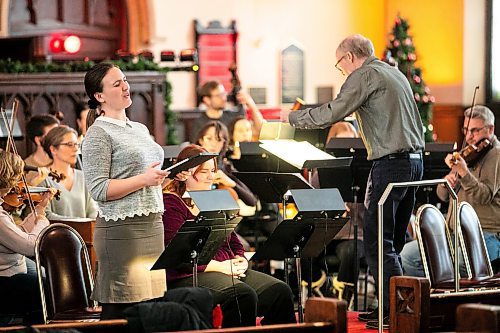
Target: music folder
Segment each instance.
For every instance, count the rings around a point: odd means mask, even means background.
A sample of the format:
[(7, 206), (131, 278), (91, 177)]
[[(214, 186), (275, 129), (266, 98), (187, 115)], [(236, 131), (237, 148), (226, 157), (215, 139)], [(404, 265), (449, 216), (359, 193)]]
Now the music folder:
[(183, 160), (163, 170), (169, 171), (170, 173), (168, 176), (168, 178), (174, 179), (177, 174), (183, 171), (186, 171), (207, 161), (212, 158), (215, 158), (219, 155), (216, 153), (205, 153), (201, 153), (192, 157)]

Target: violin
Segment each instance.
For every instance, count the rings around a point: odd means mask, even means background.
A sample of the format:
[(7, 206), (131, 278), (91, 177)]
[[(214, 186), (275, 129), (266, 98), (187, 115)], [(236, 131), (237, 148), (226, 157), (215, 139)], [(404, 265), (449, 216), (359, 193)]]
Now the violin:
[(455, 162), (458, 156), (462, 157), (465, 161), (468, 167), (472, 167), (478, 163), (486, 154), (493, 146), (493, 144), (488, 138), (484, 138), (479, 140), (477, 144), (473, 144), (465, 146), (464, 148), (457, 152), (453, 152), (452, 162)]
[[(13, 210), (18, 208), (24, 204), (28, 204), (31, 196), (31, 199), (34, 205), (38, 204), (43, 200), (44, 194), (51, 191), (51, 188), (39, 187), (28, 187), (29, 191), (29, 195), (23, 182), (21, 181), (15, 186), (3, 197), (4, 203), (7, 205), (6, 210)], [(61, 199), (60, 198), (61, 190), (57, 190), (53, 197), (57, 200)]]
[[(63, 173), (59, 173), (51, 169), (50, 168), (49, 175), (52, 179), (58, 183), (66, 178), (66, 177)], [(37, 167), (25, 165), (24, 167), (24, 171), (28, 172), (31, 171), (38, 172), (38, 168)]]

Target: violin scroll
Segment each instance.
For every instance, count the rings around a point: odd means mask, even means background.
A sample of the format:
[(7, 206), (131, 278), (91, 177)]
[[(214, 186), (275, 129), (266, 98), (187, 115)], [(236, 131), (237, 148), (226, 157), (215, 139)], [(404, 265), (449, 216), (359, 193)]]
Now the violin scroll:
[[(58, 172), (51, 169), (49, 169), (49, 175), (52, 179), (58, 183), (66, 178), (66, 176), (62, 173), (58, 173)], [(38, 172), (38, 168), (33, 166), (25, 165), (24, 167), (24, 171), (28, 172), (31, 171)]]

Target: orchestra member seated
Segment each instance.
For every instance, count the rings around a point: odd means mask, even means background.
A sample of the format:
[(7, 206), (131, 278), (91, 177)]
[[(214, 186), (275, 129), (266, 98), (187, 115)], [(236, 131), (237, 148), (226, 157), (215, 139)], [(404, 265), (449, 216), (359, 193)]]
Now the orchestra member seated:
[(200, 107), (204, 112), (196, 119), (191, 123), (190, 141), (194, 142), (200, 130), (207, 122), (214, 121), (221, 121), (226, 127), (237, 117), (246, 117), (246, 108), (248, 108), (251, 112), (255, 130), (259, 132), (264, 120), (260, 111), (257, 107), (251, 96), (241, 90), (237, 93), (236, 98), (239, 105), (232, 108), (228, 106), (227, 93), (223, 85), (217, 81), (208, 81), (199, 88), (199, 94), (201, 102)]
[[(227, 129), (225, 125), (218, 121), (210, 121), (203, 126), (200, 131), (196, 140), (197, 145), (198, 144), (209, 152), (219, 154), (218, 161), (219, 168), (217, 171), (214, 182), (219, 188), (229, 188), (230, 192), (234, 192), (237, 194), (237, 198), (242, 201), (239, 204), (243, 203), (247, 206), (255, 206), (257, 203), (257, 198), (246, 185), (233, 175), (233, 172), (236, 171), (232, 163), (225, 157), (228, 147), (229, 138)], [(248, 215), (252, 215), (255, 213), (255, 209), (253, 209), (253, 213)]]
[(52, 162), (49, 166), (50, 169), (66, 176), (63, 180), (57, 182), (49, 177), (44, 180), (41, 184), (42, 186), (55, 188), (61, 191), (60, 199), (51, 201), (47, 209), (47, 218), (50, 220), (56, 220), (62, 218), (90, 218), (95, 219), (97, 215), (97, 203), (92, 199), (85, 183), (83, 171), (73, 168), (77, 160), (77, 156), (80, 145), (78, 141), (77, 132), (73, 129), (67, 126), (62, 125), (52, 129), (47, 133), (42, 141), (43, 149), (52, 160)]
[[(295, 319), (293, 297), (292, 291), (285, 283), (266, 274), (248, 269), (248, 262), (244, 255), (243, 246), (233, 231), (228, 237), (226, 242), (220, 247), (215, 256), (206, 266), (202, 265), (197, 266), (199, 286), (210, 289), (213, 293), (215, 304), (220, 304), (223, 312), (223, 327), (246, 326), (254, 326), (256, 321), (256, 316), (264, 316), (262, 324), (294, 323)], [(163, 221), (165, 233), (165, 245), (168, 245), (186, 220), (193, 219), (199, 212), (196, 206), (188, 199), (183, 198), (186, 191), (210, 190), (217, 175), (217, 162), (212, 159), (190, 170), (191, 174), (185, 182), (174, 180), (167, 186), (164, 195), (165, 211), (163, 217)], [(177, 270), (167, 270), (167, 279), (169, 288), (187, 287), (192, 285), (191, 268), (187, 271)], [(207, 151), (196, 145), (189, 145), (181, 151), (177, 159), (179, 161)]]
[(41, 303), (36, 274), (27, 274), (26, 256), (35, 256), (35, 242), (38, 235), (49, 223), (45, 215), (45, 210), (54, 193), (50, 190), (43, 195), (42, 199), (35, 207), (36, 215), (32, 213), (25, 218), (20, 225), (16, 225), (10, 214), (3, 209), (2, 205), (5, 197), (16, 184), (20, 181), (24, 166), (23, 160), (18, 156), (0, 149), (0, 296), (0, 316), (6, 316), (14, 314), (24, 316), (26, 323), (34, 323), (41, 322)]
[(228, 128), (229, 132), (229, 146), (230, 158), (235, 159), (241, 159), (240, 142), (249, 142), (254, 141), (253, 139), (254, 137), (252, 129), (252, 123), (247, 119), (243, 117), (236, 117), (230, 124)]
[(48, 166), (52, 163), (51, 159), (44, 150), (42, 146), (42, 141), (45, 135), (53, 128), (60, 124), (59, 120), (55, 117), (48, 114), (36, 115), (30, 118), (26, 126), (26, 134), (28, 138), (35, 146), (35, 151), (25, 159), (25, 165), (30, 166), (37, 167), (39, 172), (29, 171), (26, 176), (28, 184), (32, 186), (37, 186), (48, 176), (49, 172)]
[(80, 102), (76, 104), (75, 111), (77, 128), (79, 136), (78, 137), (78, 143), (82, 143), (87, 131), (87, 126), (86, 122), (87, 116), (90, 110), (88, 103), (84, 102)]

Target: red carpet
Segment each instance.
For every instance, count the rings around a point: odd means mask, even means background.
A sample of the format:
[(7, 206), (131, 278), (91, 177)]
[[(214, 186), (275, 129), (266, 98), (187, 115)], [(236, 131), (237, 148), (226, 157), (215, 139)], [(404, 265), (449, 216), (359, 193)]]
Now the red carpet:
[[(366, 323), (361, 321), (359, 321), (357, 317), (359, 312), (349, 311), (347, 313), (347, 324), (348, 332), (351, 333), (371, 332), (372, 333), (377, 332), (377, 330), (370, 329), (366, 329), (365, 327)], [(383, 331), (388, 333), (388, 330)]]

